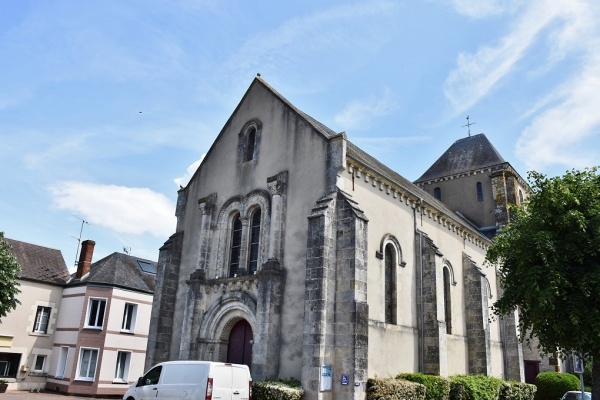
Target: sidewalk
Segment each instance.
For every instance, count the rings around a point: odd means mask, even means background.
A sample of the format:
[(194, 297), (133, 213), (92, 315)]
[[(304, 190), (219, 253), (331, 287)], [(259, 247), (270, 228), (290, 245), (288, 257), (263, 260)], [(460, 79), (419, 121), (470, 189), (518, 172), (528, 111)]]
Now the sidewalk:
[(62, 393), (58, 393), (50, 391), (35, 392), (21, 391), (7, 391), (7, 392), (0, 394), (0, 399), (3, 400), (94, 400), (92, 399), (100, 400), (104, 400), (109, 399), (113, 400), (122, 398), (117, 396), (109, 397), (87, 397), (81, 396), (69, 395)]

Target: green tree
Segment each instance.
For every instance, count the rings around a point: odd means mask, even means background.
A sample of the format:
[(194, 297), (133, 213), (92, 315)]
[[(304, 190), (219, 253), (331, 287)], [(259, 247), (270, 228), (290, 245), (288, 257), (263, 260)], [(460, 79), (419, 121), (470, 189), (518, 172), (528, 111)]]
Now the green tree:
[(10, 245), (4, 238), (4, 233), (0, 231), (0, 320), (8, 314), (12, 310), (21, 302), (15, 297), (20, 293), (19, 284), (17, 280), (21, 268), (15, 258), (10, 251)]
[[(520, 332), (526, 332), (523, 341), (537, 336), (542, 350), (548, 353), (578, 351), (595, 360), (600, 360), (600, 220), (600, 178), (597, 174), (597, 168), (590, 168), (583, 171), (572, 170), (561, 177), (549, 178), (533, 171), (529, 175), (532, 191), (523, 206), (511, 209), (511, 221), (494, 240), (487, 254), (487, 262), (497, 265), (503, 294), (493, 306), (495, 314), (500, 315), (519, 309)], [(593, 370), (593, 397), (600, 400), (600, 362), (595, 362)]]

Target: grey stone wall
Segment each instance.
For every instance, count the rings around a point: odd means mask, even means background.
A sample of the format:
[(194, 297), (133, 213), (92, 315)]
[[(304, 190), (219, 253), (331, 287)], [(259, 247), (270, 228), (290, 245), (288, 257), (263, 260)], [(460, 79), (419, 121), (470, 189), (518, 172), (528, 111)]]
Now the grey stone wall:
[(466, 322), (469, 374), (476, 374), (491, 375), (491, 346), (489, 330), (488, 293), (488, 285), (485, 276), (467, 254), (463, 253), (463, 271), (465, 291)]
[(269, 377), (275, 378), (279, 376), (279, 353), (281, 338), (281, 320), (285, 279), (285, 272), (277, 260), (268, 260), (258, 273), (258, 290), (256, 316), (256, 332), (254, 332), (254, 343), (252, 353), (252, 375), (254, 380), (262, 380)]
[(155, 364), (170, 359), (170, 354), (171, 338), (173, 327), (173, 312), (175, 305), (181, 258), (183, 239), (184, 233), (181, 231), (172, 235), (160, 249), (155, 285), (155, 291), (151, 315), (149, 336), (147, 345), (145, 371)]
[(518, 324), (515, 312), (513, 312), (501, 317), (501, 331), (504, 341), (504, 349), (505, 371), (504, 375), (505, 379), (519, 381), (523, 382), (525, 378), (524, 374), (523, 353), (521, 344), (518, 337)]
[(420, 371), (427, 374), (446, 375), (447, 365), (446, 329), (444, 321), (438, 317), (438, 301), (444, 301), (438, 298), (438, 275), (436, 258), (442, 256), (438, 249), (427, 235), (419, 231), (415, 238), (417, 270), (417, 283), (418, 293), (417, 298), (419, 341)]
[[(338, 191), (319, 200), (310, 217), (308, 230), (305, 305), (302, 382), (306, 398), (315, 399), (363, 399), (365, 395), (368, 366), (368, 306), (366, 302), (367, 284), (367, 227), (368, 221), (355, 202), (345, 193)], [(333, 379), (332, 391), (320, 392), (320, 369), (321, 365), (331, 365), (333, 370)], [(348, 375), (349, 385), (341, 385), (341, 374)]]

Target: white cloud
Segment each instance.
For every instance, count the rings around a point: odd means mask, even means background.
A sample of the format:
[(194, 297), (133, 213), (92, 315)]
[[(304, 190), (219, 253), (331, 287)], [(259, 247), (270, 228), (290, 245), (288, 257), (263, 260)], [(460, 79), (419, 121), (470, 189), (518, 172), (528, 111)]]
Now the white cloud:
[[(528, 74), (530, 78), (538, 79), (551, 72), (558, 77), (553, 85), (547, 86), (521, 118), (527, 124), (516, 144), (516, 152), (529, 169), (540, 170), (551, 165), (562, 165), (579, 168), (597, 164), (599, 153), (590, 142), (597, 140), (600, 117), (597, 111), (600, 105), (600, 33), (596, 22), (600, 15), (600, 7), (598, 3), (581, 0), (534, 0), (523, 4), (526, 8), (512, 15), (511, 31), (495, 44), (483, 46), (473, 54), (461, 53), (458, 58), (456, 69), (449, 74), (444, 86), (444, 92), (453, 110), (453, 115), (463, 112), (485, 97), (510, 74)], [(535, 49), (538, 54), (540, 49), (546, 50), (545, 59), (537, 59), (534, 67), (528, 67), (522, 59)], [(568, 73), (561, 75), (552, 68), (564, 59), (569, 64)], [(454, 0), (455, 7), (460, 11), (462, 6), (477, 8), (477, 4), (467, 0)], [(485, 12), (465, 12), (469, 16), (485, 16)], [(499, 5), (496, 9), (499, 13), (503, 7)]]
[(202, 154), (201, 158), (188, 166), (184, 175), (180, 177), (174, 179), (175, 184), (179, 185), (177, 186), (185, 187), (196, 171), (205, 157), (206, 155), (207, 154)]
[(516, 146), (518, 156), (524, 160), (529, 169), (534, 169), (538, 170), (548, 165), (561, 164), (569, 168), (573, 167), (580, 168), (593, 165), (598, 163), (599, 155), (597, 148), (584, 142), (594, 136), (599, 136), (600, 115), (597, 111), (600, 106), (600, 51), (585, 68), (557, 90), (551, 97), (558, 97), (560, 101), (549, 104), (545, 107), (535, 106), (542, 109), (533, 118), (518, 140)]
[(444, 0), (450, 3), (456, 10), (459, 13), (474, 18), (483, 18), (491, 16), (503, 14), (514, 10), (521, 1), (519, 0)]
[(165, 196), (146, 188), (135, 188), (120, 186), (71, 181), (58, 183), (50, 187), (50, 192), (57, 207), (75, 212), (87, 221), (95, 225), (103, 226), (119, 233), (140, 234), (149, 233), (156, 236), (168, 236), (173, 232), (176, 222), (175, 215), (175, 205)]
[(398, 108), (398, 103), (393, 99), (390, 91), (386, 89), (380, 97), (375, 95), (350, 102), (344, 109), (334, 117), (334, 122), (345, 130), (356, 129), (369, 128), (373, 120), (378, 117), (384, 116), (389, 114)]
[[(364, 19), (373, 16), (388, 16), (398, 7), (397, 3), (387, 0), (373, 0), (364, 2), (357, 2), (327, 9), (313, 14), (294, 18), (286, 21), (275, 29), (263, 32), (247, 39), (238, 53), (227, 62), (228, 67), (237, 71), (243, 76), (247, 76), (249, 72), (253, 73), (259, 72), (268, 74), (270, 70), (286, 65), (288, 70), (294, 68), (296, 63), (292, 60), (306, 57), (319, 58), (318, 53), (323, 52), (331, 53), (343, 48), (352, 49), (352, 53), (358, 53), (358, 47), (366, 51), (377, 47), (376, 43), (385, 40), (376, 33), (372, 35), (370, 29), (377, 31), (376, 27), (371, 24), (360, 24)], [(324, 67), (321, 59), (315, 59), (314, 64)], [(305, 86), (309, 83), (303, 82)]]
[(451, 105), (455, 115), (464, 112), (488, 94), (504, 77), (512, 71), (517, 63), (534, 42), (538, 39), (539, 34), (555, 20), (564, 15), (564, 4), (558, 1), (550, 5), (543, 1), (532, 1), (531, 5), (520, 16), (515, 23), (512, 32), (502, 38), (496, 46), (483, 46), (474, 54), (462, 53), (458, 55), (457, 68), (451, 71), (444, 85), (444, 93)]

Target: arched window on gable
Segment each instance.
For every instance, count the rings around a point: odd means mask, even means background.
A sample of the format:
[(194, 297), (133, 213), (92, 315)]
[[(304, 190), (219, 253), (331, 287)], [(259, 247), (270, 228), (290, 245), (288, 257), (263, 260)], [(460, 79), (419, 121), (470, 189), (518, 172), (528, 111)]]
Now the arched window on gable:
[(252, 127), (248, 131), (247, 135), (246, 152), (245, 161), (250, 161), (254, 159), (255, 152), (256, 146), (256, 128)]
[(481, 182), (477, 182), (476, 186), (477, 194), (477, 200), (478, 202), (482, 202), (483, 200), (483, 195), (482, 184)]
[(385, 271), (385, 322), (389, 324), (397, 324), (397, 313), (396, 309), (397, 305), (396, 263), (396, 252), (394, 246), (389, 242), (385, 247), (384, 255)]
[(433, 191), (434, 196), (437, 200), (441, 201), (441, 189), (439, 187), (435, 187), (437, 188), (434, 188), (434, 193)]
[(231, 225), (231, 242), (229, 264), (229, 277), (237, 276), (240, 265), (240, 261), (242, 241), (242, 224), (239, 212), (237, 213), (232, 220)]
[(451, 300), (450, 285), (451, 283), (450, 272), (447, 266), (444, 266), (443, 271), (443, 278), (444, 300), (444, 311), (446, 327), (446, 333), (451, 335), (452, 331), (452, 323)]
[(248, 259), (248, 273), (251, 275), (256, 273), (258, 269), (259, 249), (260, 238), (261, 220), (261, 209), (257, 208), (252, 214), (250, 230), (249, 256)]

